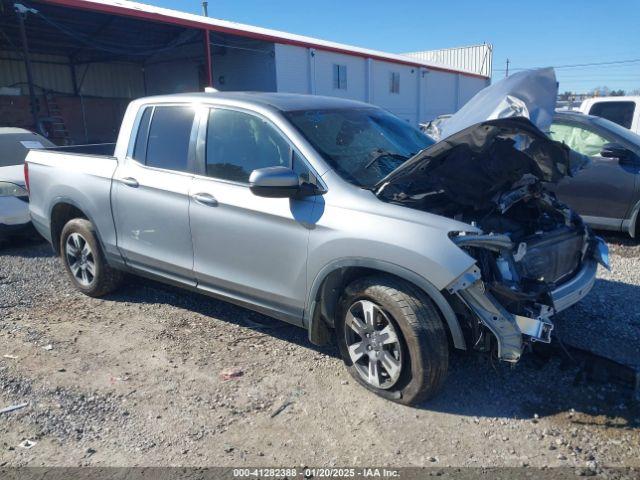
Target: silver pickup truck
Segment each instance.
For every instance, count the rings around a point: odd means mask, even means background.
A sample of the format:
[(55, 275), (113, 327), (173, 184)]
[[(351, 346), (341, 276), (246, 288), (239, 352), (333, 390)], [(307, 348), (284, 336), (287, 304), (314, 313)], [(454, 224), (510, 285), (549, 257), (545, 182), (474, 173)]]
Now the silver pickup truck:
[(311, 343), (324, 344), (334, 337), (350, 373), (366, 388), (394, 401), (411, 404), (431, 397), (445, 381), (450, 348), (484, 350), (507, 362), (517, 362), (530, 342), (549, 342), (555, 314), (582, 299), (593, 286), (598, 262), (606, 266), (607, 248), (572, 211), (545, 190), (544, 183), (557, 181), (571, 172), (571, 150), (551, 140), (524, 117), (493, 120), (470, 127), (436, 144), (416, 129), (383, 110), (364, 103), (313, 96), (263, 93), (203, 93), (144, 98), (130, 103), (115, 148), (109, 156), (75, 152), (32, 151), (26, 160), (31, 216), (37, 230), (52, 243), (76, 288), (93, 297), (113, 292), (125, 271), (147, 276), (230, 301), (307, 329)]

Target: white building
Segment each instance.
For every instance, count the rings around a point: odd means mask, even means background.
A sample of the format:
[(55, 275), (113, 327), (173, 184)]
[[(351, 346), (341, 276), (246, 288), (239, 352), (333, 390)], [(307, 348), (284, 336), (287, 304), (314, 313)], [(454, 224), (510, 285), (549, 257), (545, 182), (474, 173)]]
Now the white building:
[(383, 107), (409, 122), (415, 124), (432, 119), (441, 114), (455, 112), (478, 91), (489, 84), (489, 78), (458, 69), (454, 70), (443, 65), (420, 61), (411, 63), (400, 61), (397, 56), (377, 52), (375, 57), (357, 52), (347, 53), (338, 53), (317, 48), (308, 48), (275, 43), (276, 91), (306, 93), (344, 97), (363, 101)]

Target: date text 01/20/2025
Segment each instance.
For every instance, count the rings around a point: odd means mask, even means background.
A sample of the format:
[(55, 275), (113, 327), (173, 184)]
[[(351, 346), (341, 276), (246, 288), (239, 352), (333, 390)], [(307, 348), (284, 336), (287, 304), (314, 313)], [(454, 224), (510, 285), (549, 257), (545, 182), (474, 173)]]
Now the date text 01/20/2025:
[(294, 478), (300, 476), (304, 478), (355, 478), (359, 477), (364, 478), (395, 478), (399, 477), (399, 471), (395, 469), (379, 468), (307, 468), (302, 469), (290, 468), (249, 468), (233, 469), (233, 478), (249, 477), (264, 478)]

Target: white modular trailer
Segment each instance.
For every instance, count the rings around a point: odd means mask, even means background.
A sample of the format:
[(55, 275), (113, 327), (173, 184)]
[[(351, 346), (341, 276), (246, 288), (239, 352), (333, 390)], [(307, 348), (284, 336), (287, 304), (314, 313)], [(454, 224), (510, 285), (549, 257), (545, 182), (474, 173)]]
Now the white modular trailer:
[(439, 115), (455, 112), (480, 90), (490, 83), (489, 77), (419, 65), (412, 65), (319, 49), (275, 43), (276, 87), (279, 92), (303, 93), (343, 97), (368, 102), (387, 109), (406, 121), (416, 125), (435, 118)]

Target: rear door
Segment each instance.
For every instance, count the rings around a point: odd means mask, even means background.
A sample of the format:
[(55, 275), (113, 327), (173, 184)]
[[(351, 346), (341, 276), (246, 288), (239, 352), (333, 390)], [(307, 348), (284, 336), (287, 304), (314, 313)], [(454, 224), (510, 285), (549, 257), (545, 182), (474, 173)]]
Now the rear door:
[(117, 237), (117, 244), (128, 265), (138, 269), (194, 285), (193, 270), (193, 251), (189, 221), (189, 193), (193, 179), (197, 125), (194, 106), (186, 105), (160, 105), (146, 107), (141, 113), (136, 139), (126, 159), (118, 168), (114, 176), (112, 200)]
[(248, 303), (267, 313), (294, 323), (301, 323), (306, 294), (307, 247), (315, 196), (298, 199), (257, 197), (249, 190), (248, 177), (254, 169), (273, 166), (291, 166), (291, 161), (300, 174), (309, 175), (306, 164), (278, 128), (268, 120), (252, 112), (224, 107), (211, 109), (206, 116), (206, 125), (202, 125), (201, 175), (197, 175), (192, 186), (192, 199), (190, 213), (194, 252), (194, 271), (200, 288)]
[(550, 135), (552, 139), (563, 142), (576, 151), (591, 158), (592, 164), (579, 171), (575, 177), (565, 177), (554, 189), (560, 199), (579, 213), (589, 223), (597, 227), (619, 229), (627, 213), (634, 194), (637, 172), (637, 168), (620, 163), (619, 159), (602, 157), (600, 153), (606, 143), (615, 143), (615, 139), (606, 136), (605, 132), (586, 124), (555, 120), (551, 127)]

